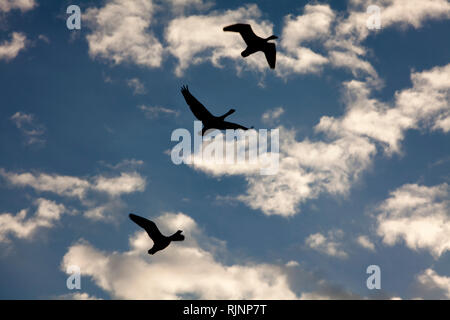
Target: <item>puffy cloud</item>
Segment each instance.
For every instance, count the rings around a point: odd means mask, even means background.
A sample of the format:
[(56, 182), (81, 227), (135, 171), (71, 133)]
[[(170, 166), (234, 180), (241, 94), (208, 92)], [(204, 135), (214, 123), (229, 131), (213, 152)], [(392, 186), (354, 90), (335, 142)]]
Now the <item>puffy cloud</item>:
[(9, 41), (5, 41), (0, 44), (0, 60), (2, 60), (9, 61), (13, 59), (18, 55), (20, 51), (24, 49), (26, 45), (26, 36), (22, 33), (17, 32), (13, 32), (12, 35), (12, 39)]
[(342, 249), (342, 245), (340, 242), (344, 234), (342, 230), (332, 230), (326, 235), (319, 233), (312, 234), (306, 238), (305, 243), (310, 248), (318, 251), (327, 255), (340, 258), (347, 258), (349, 254)]
[(280, 149), (278, 170), (276, 174), (265, 176), (260, 174), (259, 165), (246, 162), (229, 165), (218, 164), (214, 159), (193, 162), (191, 166), (214, 176), (229, 175), (243, 175), (248, 183), (246, 194), (238, 196), (238, 200), (242, 201), (252, 208), (261, 210), (266, 214), (276, 214), (286, 216), (295, 215), (299, 210), (298, 206), (305, 201), (316, 198), (323, 193), (334, 195), (347, 195), (353, 184), (372, 163), (378, 144), (389, 154), (399, 151), (406, 130), (417, 128), (435, 130), (437, 121), (449, 111), (449, 88), (448, 81), (450, 64), (421, 72), (414, 72), (411, 77), (413, 84), (412, 88), (405, 89), (396, 93), (394, 102), (392, 106), (371, 97), (372, 88), (368, 83), (355, 80), (344, 83), (346, 111), (342, 116), (337, 118), (324, 116), (315, 128), (316, 133), (326, 133), (322, 140), (305, 139), (301, 141), (296, 140), (294, 131), (280, 127)]
[(395, 104), (391, 106), (370, 97), (371, 90), (366, 83), (354, 80), (346, 83), (347, 95), (346, 99), (347, 111), (343, 117), (338, 118), (322, 117), (316, 129), (336, 136), (355, 135), (367, 136), (382, 143), (388, 153), (398, 152), (406, 130), (421, 127), (432, 129), (439, 127), (439, 120), (450, 113), (450, 64), (441, 67), (438, 66), (426, 71), (411, 73), (412, 87), (395, 93)]
[(38, 198), (34, 203), (37, 207), (36, 211), (32, 217), (27, 218), (28, 209), (24, 209), (15, 215), (8, 213), (4, 213), (0, 214), (0, 242), (9, 242), (9, 235), (13, 235), (17, 238), (31, 240), (39, 228), (49, 228), (53, 227), (55, 222), (59, 220), (61, 215), (67, 211), (64, 205), (42, 198)]
[(324, 65), (328, 63), (328, 59), (320, 54), (313, 52), (310, 48), (299, 47), (289, 54), (284, 54), (280, 52), (277, 53), (277, 66), (276, 73), (281, 77), (285, 77), (291, 74), (295, 73), (300, 74), (315, 73), (319, 73)]
[(120, 176), (111, 178), (102, 176), (97, 177), (93, 186), (92, 187), (94, 190), (106, 193), (112, 196), (119, 196), (119, 195), (131, 193), (139, 191), (141, 192), (145, 190), (146, 180), (140, 175), (136, 172), (131, 173), (121, 173)]
[(371, 251), (375, 251), (375, 245), (370, 240), (367, 236), (361, 235), (356, 238), (356, 242), (362, 247)]
[(44, 125), (38, 123), (34, 115), (32, 114), (28, 114), (20, 112), (16, 112), (10, 119), (13, 121), (17, 128), (21, 131), (24, 136), (26, 140), (26, 145), (38, 144), (42, 145), (46, 142), (43, 136), (46, 130)]
[(329, 5), (315, 5), (307, 4), (304, 8), (304, 13), (296, 17), (289, 15), (285, 17), (284, 25), (282, 35), (281, 46), (289, 51), (294, 51), (298, 48), (300, 44), (306, 41), (317, 40), (329, 36), (331, 24), (335, 18), (335, 14)]
[(377, 217), (377, 234), (382, 238), (384, 243), (391, 246), (403, 240), (407, 247), (414, 250), (428, 250), (436, 259), (450, 249), (450, 190), (448, 184), (443, 184), (431, 187), (422, 186), (415, 184), (407, 184), (390, 193), (390, 197), (383, 202), (378, 208), (379, 215)]
[(281, 107), (277, 107), (277, 108), (264, 112), (262, 116), (262, 120), (264, 123), (271, 124), (277, 121), (279, 121), (278, 120), (284, 112), (284, 109)]
[(325, 45), (331, 51), (330, 56), (331, 63), (335, 66), (348, 68), (355, 73), (359, 71), (366, 71), (368, 75), (375, 79), (378, 77), (374, 69), (368, 62), (363, 59), (366, 52), (365, 48), (360, 45), (373, 31), (367, 28), (367, 21), (373, 13), (367, 13), (367, 9), (371, 4), (380, 7), (381, 30), (397, 25), (404, 27), (410, 27), (419, 28), (427, 20), (436, 20), (450, 17), (450, 6), (447, 0), (428, 0), (424, 1), (420, 0), (380, 0), (376, 1), (368, 0), (356, 0), (349, 2), (347, 14), (341, 16), (337, 19), (335, 28), (332, 36), (326, 40)]
[(149, 67), (159, 67), (162, 62), (163, 48), (160, 42), (149, 29), (151, 22), (152, 24), (155, 7), (152, 0), (138, 0), (134, 1), (118, 0), (110, 0), (102, 8), (89, 8), (83, 16), (88, 23), (92, 31), (87, 37), (89, 48), (89, 54), (94, 58), (98, 57), (111, 61), (116, 64), (125, 63), (133, 63), (140, 66)]
[[(130, 250), (125, 252), (107, 252), (101, 251), (84, 241), (80, 241), (69, 248), (63, 259), (61, 269), (66, 270), (68, 265), (76, 265), (80, 267), (82, 275), (90, 277), (96, 285), (110, 294), (112, 298), (125, 299), (179, 299), (185, 297), (193, 297), (201, 299), (293, 299), (297, 297), (290, 288), (287, 277), (282, 268), (276, 265), (252, 263), (242, 264), (237, 263), (228, 265), (221, 262), (215, 255), (214, 245), (216, 241), (204, 235), (194, 220), (188, 216), (180, 214), (166, 214), (158, 218), (157, 222), (163, 233), (169, 233), (179, 229), (183, 230), (186, 236), (186, 241), (174, 243), (168, 248), (149, 259), (146, 251), (153, 245), (145, 232), (139, 231), (130, 238)], [(210, 248), (204, 248), (208, 242)]]
[(90, 183), (84, 179), (76, 177), (59, 175), (53, 175), (42, 173), (31, 173), (27, 172), (23, 173), (18, 173), (8, 172), (3, 169), (0, 169), (0, 175), (8, 181), (12, 185), (20, 187), (30, 187), (40, 192), (49, 192), (57, 194), (61, 196), (74, 197), (81, 199), (85, 197), (87, 191), (90, 187)]
[(329, 142), (316, 142), (305, 140), (300, 142), (296, 141), (294, 132), (281, 129), (280, 158), (278, 173), (270, 176), (252, 175), (247, 177), (248, 185), (247, 194), (239, 196), (238, 199), (255, 209), (260, 209), (266, 214), (276, 214), (290, 217), (298, 212), (298, 205), (308, 200), (317, 198), (320, 193), (327, 192), (335, 195), (348, 193), (352, 183), (358, 178), (360, 174), (370, 163), (371, 157), (375, 150), (375, 146), (369, 143), (368, 139), (357, 137), (347, 137)]
[(421, 27), (426, 20), (434, 20), (450, 18), (450, 4), (445, 0), (377, 0), (373, 1), (365, 0), (350, 1), (349, 6), (349, 15), (340, 24), (337, 28), (338, 34), (345, 34), (354, 36), (360, 41), (366, 38), (372, 32), (367, 27), (366, 22), (371, 14), (366, 12), (369, 5), (377, 5), (380, 9), (381, 29), (395, 25), (399, 25), (405, 27), (411, 26), (415, 28)]
[[(304, 8), (303, 13), (297, 16), (289, 15), (285, 17), (278, 49), (276, 74), (282, 78), (291, 74), (318, 73), (327, 65), (350, 70), (354, 76), (366, 76), (376, 83), (380, 81), (377, 73), (371, 64), (365, 60), (367, 50), (361, 45), (371, 32), (367, 27), (366, 22), (370, 16), (365, 9), (370, 5), (378, 5), (381, 9), (382, 29), (395, 25), (419, 27), (427, 20), (449, 18), (449, 3), (445, 0), (417, 1), (417, 5), (411, 11), (411, 3), (406, 0), (358, 1), (351, 2), (346, 12), (338, 15), (326, 4), (307, 4)], [(180, 61), (175, 72), (180, 76), (187, 67), (208, 61), (217, 67), (221, 67), (221, 58), (235, 59), (239, 70), (244, 66), (254, 70), (263, 71), (267, 69), (263, 55), (253, 55), (243, 60), (239, 54), (243, 49), (243, 42), (237, 37), (228, 37), (222, 33), (222, 27), (231, 21), (245, 21), (251, 24), (257, 34), (272, 34), (272, 23), (261, 20), (261, 12), (256, 5), (242, 6), (236, 10), (214, 11), (209, 13), (173, 18), (166, 30), (166, 37), (169, 51)], [(316, 46), (322, 53), (316, 52), (305, 45)]]
[(86, 179), (71, 176), (53, 175), (42, 173), (16, 173), (8, 172), (0, 168), (0, 175), (4, 177), (7, 181), (13, 185), (21, 187), (30, 187), (40, 192), (50, 192), (55, 193), (61, 196), (74, 197), (81, 199), (85, 197), (86, 193), (91, 190), (105, 193), (111, 196), (117, 196), (138, 191), (144, 191), (146, 182), (144, 178), (135, 172), (129, 173), (123, 172), (117, 177), (112, 177), (98, 176), (94, 178), (92, 182)]
[(17, 9), (23, 12), (33, 9), (36, 5), (36, 4), (35, 0), (0, 0), (0, 13), (1, 11), (6, 12), (8, 12), (12, 10)]
[(375, 70), (372, 65), (368, 62), (361, 59), (358, 55), (351, 51), (333, 51), (335, 50), (329, 52), (329, 59), (334, 66), (336, 67), (349, 69), (355, 77), (357, 76), (366, 74), (371, 76), (376, 79), (378, 76)]
[(432, 128), (438, 130), (439, 129), (446, 133), (448, 133), (450, 130), (450, 116), (444, 116), (436, 120), (435, 124)]
[[(116, 63), (130, 62), (147, 67), (160, 67), (162, 60), (163, 52), (167, 51), (179, 61), (174, 72), (180, 77), (189, 66), (209, 62), (221, 69), (223, 59), (233, 60), (239, 73), (243, 68), (260, 72), (267, 72), (267, 65), (263, 53), (257, 53), (242, 60), (240, 53), (246, 46), (238, 34), (222, 32), (223, 27), (238, 21), (250, 23), (255, 32), (262, 36), (272, 34), (272, 23), (262, 19), (262, 13), (256, 4), (245, 5), (233, 10), (216, 10), (205, 12), (213, 3), (200, 0), (170, 0), (169, 5), (173, 9), (168, 24), (164, 28), (165, 47), (153, 34), (155, 5), (152, 0), (141, 0), (130, 3), (123, 0), (109, 0), (103, 8), (90, 8), (85, 16), (93, 31), (87, 38), (91, 56), (105, 58)], [(306, 4), (302, 14), (295, 16), (290, 14), (285, 17), (278, 48), (276, 74), (281, 77), (286, 77), (292, 74), (319, 73), (327, 65), (350, 70), (356, 76), (365, 76), (375, 82), (379, 82), (378, 76), (372, 65), (365, 58), (367, 50), (361, 45), (371, 32), (366, 25), (369, 15), (365, 9), (370, 5), (378, 5), (381, 9), (382, 29), (395, 25), (419, 27), (427, 20), (448, 18), (449, 14), (448, 4), (446, 0), (413, 1), (418, 4), (411, 11), (412, 5), (406, 0), (381, 0), (377, 1), (351, 1), (346, 11), (338, 14), (328, 4)], [(187, 8), (204, 11), (200, 14), (185, 14)], [(305, 45), (315, 47), (314, 51)]]
[[(0, 167), (0, 175), (11, 185), (17, 187), (28, 187), (32, 188), (39, 193), (44, 192), (52, 193), (60, 196), (79, 199), (86, 210), (84, 214), (86, 217), (96, 220), (109, 220), (113, 218), (113, 213), (122, 208), (123, 206), (120, 196), (136, 192), (144, 192), (146, 184), (146, 179), (136, 172), (122, 172), (117, 176), (106, 176), (100, 175), (88, 178), (41, 173), (29, 173), (31, 172), (20, 173), (8, 172)], [(106, 199), (103, 198), (106, 194)]]
[(178, 59), (178, 64), (175, 71), (178, 76), (181, 76), (186, 68), (191, 64), (198, 64), (205, 61), (209, 61), (217, 67), (221, 67), (220, 61), (224, 58), (237, 59), (241, 66), (245, 65), (258, 70), (263, 70), (268, 66), (262, 53), (250, 56), (243, 61), (240, 52), (245, 49), (245, 44), (239, 34), (224, 32), (223, 27), (238, 21), (244, 21), (251, 24), (255, 33), (263, 35), (272, 35), (272, 24), (266, 21), (259, 21), (261, 17), (261, 13), (259, 9), (256, 5), (248, 5), (234, 10), (227, 10), (223, 12), (219, 12), (215, 11), (208, 14), (177, 17), (171, 20), (165, 32), (165, 37), (168, 44), (167, 50)]
[[(348, 193), (351, 185), (370, 164), (372, 156), (377, 149), (365, 137), (347, 136), (334, 141), (316, 142), (307, 139), (300, 142), (296, 140), (294, 131), (280, 127), (280, 149), (278, 169), (274, 175), (261, 175), (261, 167), (269, 163), (264, 161), (254, 162), (246, 161), (242, 163), (236, 161), (232, 164), (218, 163), (214, 157), (197, 158), (191, 165), (195, 169), (203, 171), (214, 176), (229, 175), (244, 175), (248, 183), (247, 193), (236, 198), (254, 209), (261, 209), (266, 215), (276, 214), (284, 216), (290, 216), (297, 213), (299, 204), (308, 200), (316, 198), (324, 191), (335, 195)], [(269, 159), (276, 161), (275, 154), (270, 151), (266, 153)]]
[[(245, 48), (245, 44), (240, 35), (236, 33), (227, 33), (222, 30), (224, 26), (240, 21), (251, 24), (253, 31), (262, 37), (272, 35), (273, 25), (269, 22), (261, 19), (262, 14), (257, 5), (247, 5), (234, 10), (215, 11), (201, 15), (196, 15), (177, 17), (172, 20), (166, 30), (166, 38), (169, 52), (177, 58), (179, 62), (176, 68), (176, 73), (179, 77), (191, 64), (195, 65), (207, 61), (211, 62), (215, 67), (222, 67), (221, 61), (225, 58), (235, 60), (238, 70), (245, 68), (262, 72), (267, 70), (267, 63), (263, 53), (256, 53), (243, 60), (240, 54)], [(307, 6), (304, 19), (288, 17), (285, 22), (290, 26), (283, 35), (282, 42), (288, 51), (285, 52), (278, 50), (277, 55), (277, 67), (276, 72), (280, 77), (292, 73), (315, 73), (320, 71), (322, 66), (327, 63), (328, 59), (306, 47), (287, 46), (288, 43), (297, 42), (301, 40), (310, 40), (314, 35), (318, 36), (326, 32), (323, 25), (327, 23), (327, 15), (334, 16), (328, 6), (312, 6)], [(314, 32), (305, 33), (297, 29), (304, 25), (312, 20), (316, 21)]]
[(428, 296), (433, 299), (450, 299), (450, 277), (446, 276), (442, 276), (438, 274), (433, 269), (429, 268), (416, 276), (416, 279), (419, 285), (419, 288), (423, 295)]
[(430, 127), (434, 129), (440, 128), (446, 131), (442, 124), (447, 120), (442, 120), (450, 116), (450, 64), (443, 66), (437, 66), (429, 70), (421, 72), (416, 72), (411, 75), (411, 79), (413, 83), (413, 87), (396, 93), (396, 104), (403, 114), (407, 117), (416, 119), (417, 125), (421, 125), (425, 128)]

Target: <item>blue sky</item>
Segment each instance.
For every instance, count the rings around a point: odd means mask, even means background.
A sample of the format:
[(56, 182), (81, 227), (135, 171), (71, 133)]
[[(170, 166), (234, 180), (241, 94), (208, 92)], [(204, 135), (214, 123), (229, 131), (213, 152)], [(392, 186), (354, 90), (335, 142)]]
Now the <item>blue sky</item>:
[[(450, 149), (450, 44), (447, 40), (450, 29), (450, 4), (446, 0), (412, 2), (399, 0), (338, 2), (318, 1), (260, 1), (256, 2), (187, 0), (78, 1), (82, 16), (81, 30), (68, 30), (66, 24), (68, 1), (58, 2), (0, 0), (0, 86), (1, 90), (0, 151), (0, 299), (104, 298), (134, 299), (217, 298), (329, 299), (360, 298), (450, 298), (450, 191), (449, 187)], [(173, 164), (167, 152), (177, 144), (169, 139), (174, 129), (185, 128), (192, 132), (194, 119), (179, 90), (183, 84), (217, 116), (232, 107), (237, 110), (230, 120), (264, 129), (280, 129), (280, 170), (275, 176), (262, 176), (241, 168), (239, 175), (231, 168), (205, 163), (194, 166)], [(256, 54), (244, 60), (239, 53), (245, 46), (238, 34), (224, 34), (223, 25), (248, 21), (260, 36), (279, 35), (277, 69), (270, 71), (263, 55)], [(129, 211), (155, 220), (167, 234), (179, 228), (185, 231), (187, 241), (175, 244), (153, 257), (146, 253), (152, 242), (128, 218)], [(381, 268), (381, 290), (366, 289), (366, 268), (373, 263)], [(381, 30), (368, 30), (366, 25), (368, 5), (380, 6)], [(80, 266), (82, 290), (67, 290), (68, 265)], [(283, 113), (264, 122), (263, 116), (280, 107)]]

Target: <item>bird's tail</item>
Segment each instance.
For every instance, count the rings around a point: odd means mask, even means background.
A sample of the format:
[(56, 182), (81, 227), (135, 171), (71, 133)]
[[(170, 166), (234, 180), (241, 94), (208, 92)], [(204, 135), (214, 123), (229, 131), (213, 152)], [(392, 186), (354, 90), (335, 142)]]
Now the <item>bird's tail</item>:
[(220, 120), (223, 120), (227, 117), (235, 112), (235, 109), (230, 109), (228, 112), (218, 118), (222, 119)]

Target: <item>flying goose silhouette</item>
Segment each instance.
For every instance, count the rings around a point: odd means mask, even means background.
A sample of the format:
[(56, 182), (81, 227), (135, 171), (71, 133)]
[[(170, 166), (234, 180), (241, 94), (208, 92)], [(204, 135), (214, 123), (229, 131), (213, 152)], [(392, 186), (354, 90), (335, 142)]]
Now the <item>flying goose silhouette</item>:
[(225, 118), (235, 112), (235, 110), (231, 109), (226, 113), (219, 117), (213, 116), (189, 91), (188, 86), (183, 86), (181, 89), (181, 93), (182, 93), (186, 102), (189, 106), (191, 110), (195, 117), (203, 123), (202, 137), (208, 129), (217, 129), (221, 130), (232, 129), (238, 129), (246, 130), (250, 129), (241, 125), (225, 121), (224, 120)]
[(239, 23), (237, 24), (231, 25), (223, 28), (224, 31), (239, 32), (247, 45), (247, 48), (241, 52), (242, 57), (246, 57), (256, 52), (260, 51), (264, 52), (265, 55), (270, 68), (274, 69), (276, 62), (276, 45), (273, 43), (267, 41), (279, 38), (274, 35), (267, 38), (262, 38), (256, 35), (249, 24), (243, 24)]
[(152, 255), (159, 251), (165, 249), (173, 241), (183, 241), (185, 237), (181, 233), (183, 231), (179, 230), (175, 233), (169, 237), (162, 235), (154, 222), (142, 217), (138, 216), (134, 214), (130, 213), (129, 215), (130, 219), (145, 230), (154, 243), (153, 247), (149, 251), (148, 249), (148, 254)]

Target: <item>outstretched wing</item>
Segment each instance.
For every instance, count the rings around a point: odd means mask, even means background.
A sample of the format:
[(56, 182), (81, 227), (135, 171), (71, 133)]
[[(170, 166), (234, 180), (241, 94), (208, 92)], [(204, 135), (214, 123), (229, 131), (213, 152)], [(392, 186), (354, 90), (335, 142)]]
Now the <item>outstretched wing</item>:
[(226, 129), (232, 129), (236, 130), (237, 129), (248, 130), (249, 128), (243, 126), (235, 123), (224, 121), (223, 123)]
[(276, 45), (273, 43), (266, 43), (263, 50), (270, 68), (275, 69), (276, 59)]
[(164, 238), (164, 237), (159, 230), (154, 222), (142, 217), (130, 213), (129, 215), (130, 219), (145, 230), (148, 234), (151, 239), (155, 242)]
[(250, 25), (248, 24), (244, 24), (238, 23), (240, 24), (236, 24), (228, 26), (223, 28), (224, 31), (239, 32), (241, 35), (246, 44), (249, 45), (256, 40), (260, 39), (259, 38), (253, 31)]
[(191, 93), (190, 93), (187, 86), (183, 86), (181, 89), (181, 93), (182, 93), (187, 104), (189, 105), (190, 109), (196, 118), (201, 121), (208, 120), (214, 117), (213, 116)]

